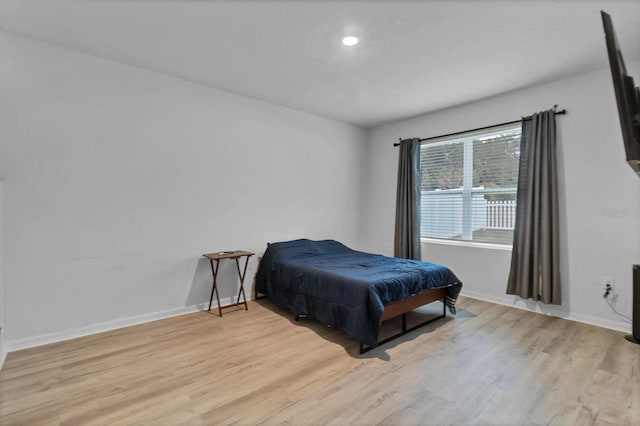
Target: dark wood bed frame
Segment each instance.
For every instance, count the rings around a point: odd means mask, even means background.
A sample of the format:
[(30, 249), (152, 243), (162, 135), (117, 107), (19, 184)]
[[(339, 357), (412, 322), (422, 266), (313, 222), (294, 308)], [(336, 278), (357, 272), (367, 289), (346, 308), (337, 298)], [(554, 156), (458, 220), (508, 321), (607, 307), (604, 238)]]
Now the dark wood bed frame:
[[(402, 331), (378, 342), (378, 346), (382, 345), (400, 337), (426, 325), (439, 319), (446, 317), (446, 295), (445, 291), (446, 287), (442, 287), (436, 289), (426, 290), (411, 297), (393, 302), (385, 306), (381, 320), (383, 321), (400, 316), (402, 317)], [(410, 328), (407, 328), (406, 319), (406, 313), (407, 313), (421, 306), (423, 306), (438, 300), (442, 300), (443, 308), (442, 314), (421, 323)], [(360, 342), (360, 354), (368, 352), (376, 347), (364, 345)]]
[[(436, 289), (426, 290), (405, 299), (399, 300), (386, 305), (381, 318), (381, 322), (387, 320), (401, 316), (402, 318), (402, 328), (400, 332), (377, 342), (377, 346), (370, 346), (360, 343), (359, 352), (361, 354), (365, 353), (411, 332), (439, 319), (446, 317), (446, 287), (442, 287)], [(406, 314), (420, 307), (439, 300), (443, 303), (443, 310), (441, 315), (429, 319), (407, 329)], [(295, 321), (308, 317), (305, 315), (295, 315)], [(255, 296), (258, 297), (256, 292)], [(261, 296), (260, 298), (267, 296)]]
[[(387, 343), (439, 319), (446, 317), (446, 287), (441, 287), (436, 289), (426, 290), (405, 299), (399, 300), (386, 305), (381, 318), (381, 322), (387, 320), (401, 316), (402, 318), (402, 330), (398, 333), (377, 342), (377, 346), (370, 346), (360, 343), (359, 353), (363, 354), (379, 346)], [(420, 323), (407, 329), (406, 318), (406, 314), (419, 307), (429, 304), (439, 300), (443, 303), (443, 310), (441, 315)], [(254, 285), (254, 300), (265, 298), (266, 294), (260, 296)], [(307, 316), (301, 315), (296, 315), (294, 320), (298, 321)]]

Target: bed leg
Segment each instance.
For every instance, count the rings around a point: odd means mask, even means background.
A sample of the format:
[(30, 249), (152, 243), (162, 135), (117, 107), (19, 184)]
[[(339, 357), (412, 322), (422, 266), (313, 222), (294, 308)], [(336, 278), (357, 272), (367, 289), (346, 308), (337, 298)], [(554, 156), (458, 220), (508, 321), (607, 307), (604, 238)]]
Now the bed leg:
[(394, 335), (382, 340), (378, 341), (377, 346), (366, 346), (360, 343), (360, 354), (365, 353), (377, 347), (385, 344), (420, 328), (428, 324), (438, 320), (442, 318), (446, 317), (446, 298), (442, 298), (443, 306), (443, 310), (442, 315), (432, 318), (417, 325), (407, 328), (406, 313), (401, 313), (402, 321), (402, 331)]

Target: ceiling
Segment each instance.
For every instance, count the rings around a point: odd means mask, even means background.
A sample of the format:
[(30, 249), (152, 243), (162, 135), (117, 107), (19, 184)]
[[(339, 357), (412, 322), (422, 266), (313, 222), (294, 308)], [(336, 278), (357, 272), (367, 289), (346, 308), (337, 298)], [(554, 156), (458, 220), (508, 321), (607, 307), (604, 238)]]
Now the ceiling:
[[(67, 48), (280, 105), (368, 127), (485, 98), (494, 95), (607, 67), (607, 58), (599, 10), (610, 12), (626, 62), (640, 59), (640, 0), (583, 1), (497, 1), (316, 1), (74, 0), (0, 0), (0, 29)], [(345, 35), (357, 35), (361, 42), (355, 47), (342, 46), (341, 40)]]

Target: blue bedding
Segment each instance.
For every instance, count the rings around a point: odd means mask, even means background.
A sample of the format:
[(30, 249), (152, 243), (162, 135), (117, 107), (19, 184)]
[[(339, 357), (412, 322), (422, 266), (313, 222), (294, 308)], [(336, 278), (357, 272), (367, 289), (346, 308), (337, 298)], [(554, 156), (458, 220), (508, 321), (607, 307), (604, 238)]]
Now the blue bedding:
[(312, 317), (330, 326), (339, 328), (352, 338), (366, 345), (377, 346), (380, 324), (385, 305), (408, 297), (427, 289), (446, 287), (447, 305), (455, 314), (455, 302), (462, 286), (458, 278), (446, 266), (413, 260), (387, 257), (353, 250), (334, 240), (314, 241), (305, 239), (269, 244), (262, 258), (256, 277), (256, 291), (266, 295), (271, 302), (295, 314)]

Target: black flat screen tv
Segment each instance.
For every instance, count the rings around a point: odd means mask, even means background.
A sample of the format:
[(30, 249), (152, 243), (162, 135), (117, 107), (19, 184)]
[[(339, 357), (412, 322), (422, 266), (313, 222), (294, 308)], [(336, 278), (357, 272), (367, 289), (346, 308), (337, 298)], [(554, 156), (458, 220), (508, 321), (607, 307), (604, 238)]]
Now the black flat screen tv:
[(627, 161), (634, 171), (640, 176), (640, 88), (636, 87), (633, 79), (627, 72), (620, 47), (617, 40), (610, 15), (603, 11), (601, 11), (610, 66), (621, 126)]

